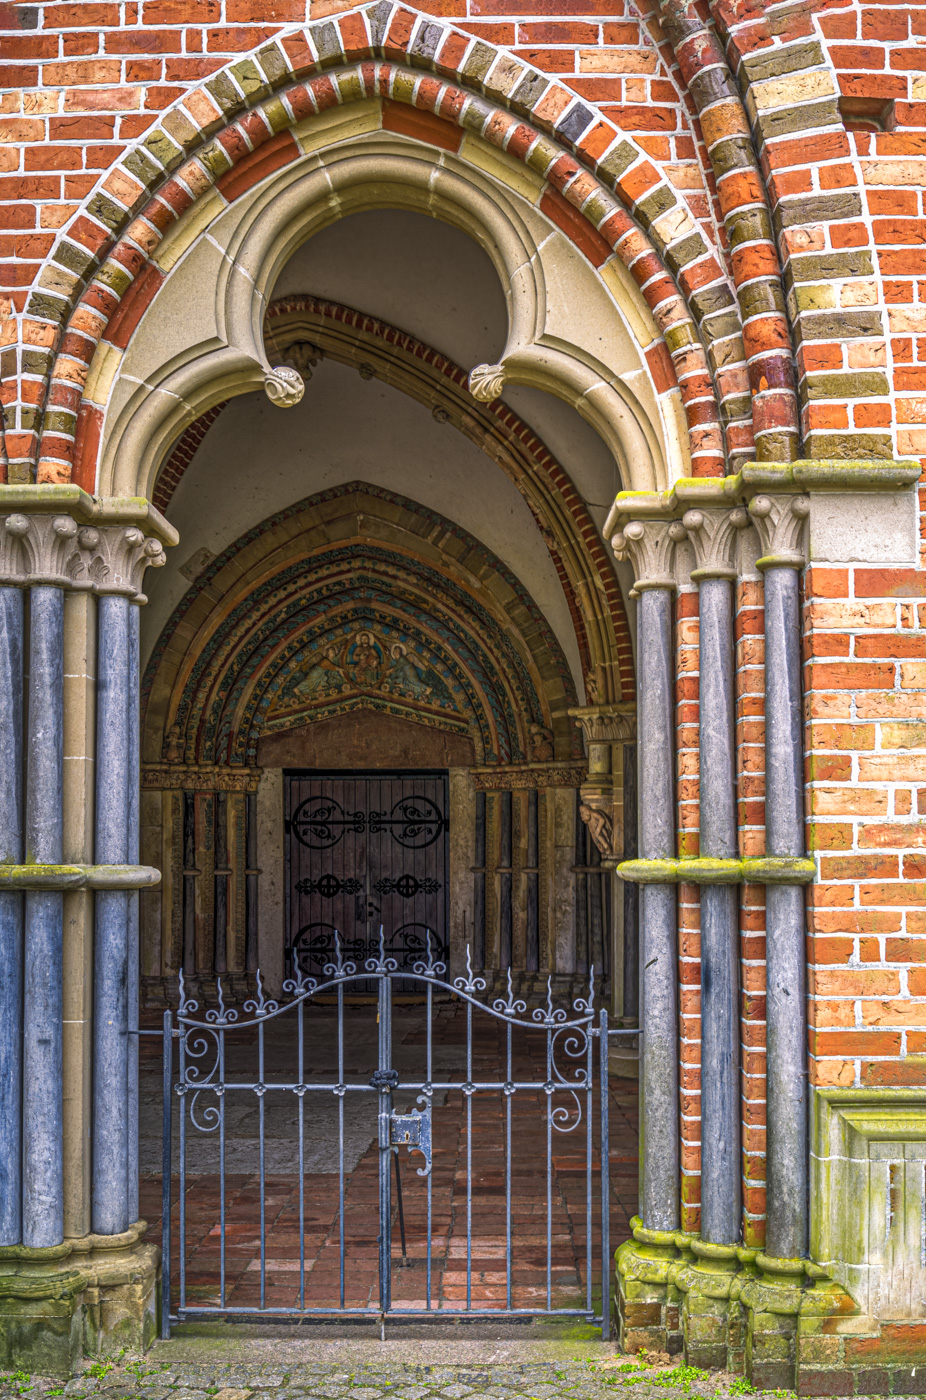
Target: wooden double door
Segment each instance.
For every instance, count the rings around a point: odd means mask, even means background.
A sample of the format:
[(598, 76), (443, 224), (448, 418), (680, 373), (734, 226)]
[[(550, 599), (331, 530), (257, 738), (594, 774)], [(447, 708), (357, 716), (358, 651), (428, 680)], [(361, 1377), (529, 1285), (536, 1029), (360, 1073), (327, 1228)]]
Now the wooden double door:
[(285, 777), (288, 936), (288, 976), (297, 970), (316, 979), (340, 957), (355, 963), (359, 973), (366, 959), (378, 955), (381, 935), (387, 956), (396, 960), (399, 973), (426, 956), (429, 938), (434, 956), (448, 961), (448, 879), (449, 823), (447, 774), (439, 772), (376, 772), (362, 773), (290, 772)]

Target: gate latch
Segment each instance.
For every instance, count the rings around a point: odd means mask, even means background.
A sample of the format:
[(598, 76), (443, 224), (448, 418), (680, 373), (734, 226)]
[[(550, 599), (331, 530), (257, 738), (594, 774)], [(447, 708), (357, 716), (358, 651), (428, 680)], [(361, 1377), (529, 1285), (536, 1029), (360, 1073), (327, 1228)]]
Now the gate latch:
[(415, 1111), (405, 1114), (393, 1113), (390, 1118), (390, 1145), (394, 1147), (407, 1147), (410, 1152), (417, 1150), (424, 1156), (426, 1165), (418, 1170), (419, 1175), (426, 1176), (430, 1173), (432, 1152), (431, 1137), (431, 1115), (429, 1106), (423, 1111)]

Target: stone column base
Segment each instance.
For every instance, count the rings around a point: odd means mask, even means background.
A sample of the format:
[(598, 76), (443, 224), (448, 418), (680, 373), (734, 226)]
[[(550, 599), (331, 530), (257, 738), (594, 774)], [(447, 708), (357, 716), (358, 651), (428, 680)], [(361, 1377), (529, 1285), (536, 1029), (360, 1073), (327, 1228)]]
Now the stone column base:
[(157, 1331), (157, 1294), (160, 1253), (156, 1246), (142, 1242), (147, 1222), (138, 1220), (128, 1231), (116, 1236), (87, 1235), (47, 1249), (33, 1249), (22, 1246), (0, 1247), (0, 1368), (25, 1370), (31, 1374), (69, 1375), (77, 1371), (83, 1357), (122, 1348), (136, 1352), (148, 1348)]
[[(852, 1378), (845, 1363), (860, 1323), (859, 1312), (849, 1295), (811, 1261), (774, 1259), (751, 1247), (710, 1245), (686, 1233), (649, 1231), (633, 1220), (634, 1237), (616, 1252), (617, 1284), (615, 1303), (621, 1348), (631, 1354), (644, 1350), (683, 1354), (686, 1364), (743, 1374), (758, 1388), (794, 1389), (807, 1394), (852, 1393)], [(842, 1390), (826, 1389), (832, 1384), (844, 1386)]]

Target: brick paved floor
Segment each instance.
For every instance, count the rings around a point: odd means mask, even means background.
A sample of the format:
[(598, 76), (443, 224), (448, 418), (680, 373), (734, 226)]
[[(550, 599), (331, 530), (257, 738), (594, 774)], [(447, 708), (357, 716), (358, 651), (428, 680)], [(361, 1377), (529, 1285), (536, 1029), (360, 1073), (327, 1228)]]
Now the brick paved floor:
[[(550, 1168), (547, 1172), (547, 1095), (541, 1090), (475, 1092), (471, 1097), (471, 1135), (467, 1130), (466, 1095), (453, 1087), (434, 1097), (431, 1187), (431, 1307), (467, 1307), (467, 1215), (471, 1218), (469, 1305), (477, 1309), (508, 1307), (506, 1268), (506, 1107), (511, 1103), (511, 1307), (582, 1307), (587, 1285), (587, 1105), (582, 1094), (582, 1118), (570, 1132), (550, 1131)], [(255, 1309), (264, 1308), (328, 1308), (341, 1306), (340, 1185), (336, 1157), (337, 1099), (329, 1090), (306, 1094), (306, 1163), (301, 1258), (296, 1096), (281, 1093), (265, 1118), (273, 1132), (273, 1166), (293, 1162), (289, 1171), (267, 1171), (264, 1188), (266, 1243), (262, 1269), (259, 1228), (261, 1194), (257, 1163), (257, 1097), (250, 1091), (235, 1091), (243, 1103), (228, 1138), (225, 1222), (225, 1303), (232, 1307)], [(345, 1094), (350, 1118), (344, 1176), (344, 1306), (377, 1308), (378, 1160), (374, 1094)], [(219, 1177), (202, 1156), (186, 1184), (187, 1226), (185, 1265), (187, 1301), (195, 1307), (219, 1304), (221, 1249)], [(393, 1308), (421, 1309), (426, 1306), (428, 1180), (416, 1174), (422, 1157), (401, 1151), (407, 1261), (402, 1260), (398, 1217), (393, 1190)], [(636, 1209), (636, 1085), (616, 1078), (610, 1084), (611, 1239), (614, 1247), (629, 1235), (629, 1220)], [(465, 1010), (458, 1002), (435, 1007), (434, 1078), (461, 1085), (467, 1078)], [(394, 1062), (405, 1080), (423, 1079), (425, 1024), (423, 1007), (398, 1008), (394, 1024)], [(336, 1028), (333, 1008), (319, 1008), (306, 1018), (306, 1079), (335, 1080)], [(502, 1022), (475, 1014), (472, 1080), (503, 1080), (506, 1030)], [(345, 1040), (351, 1051), (344, 1081), (365, 1085), (376, 1064), (369, 1007), (347, 1017)], [(514, 1079), (541, 1082), (546, 1078), (546, 1039), (542, 1032), (517, 1028), (512, 1041)], [(294, 1081), (294, 1022), (280, 1019), (266, 1048), (265, 1080)], [(150, 1239), (161, 1240), (160, 1177), (146, 1172), (142, 1184), (142, 1214), (151, 1222)], [(597, 1105), (592, 1115), (592, 1257), (600, 1253)], [(257, 1080), (254, 1034), (243, 1035), (234, 1074)], [(180, 1280), (178, 1182), (174, 1179), (174, 1298)], [(157, 1082), (159, 1045), (151, 1039), (143, 1044), (149, 1082)], [(561, 1091), (553, 1101), (578, 1120), (573, 1096)], [(149, 1092), (147, 1113), (157, 1122), (157, 1105)], [(324, 1113), (312, 1112), (312, 1101), (324, 1101)], [(593, 1264), (593, 1285), (597, 1293), (598, 1266)]]

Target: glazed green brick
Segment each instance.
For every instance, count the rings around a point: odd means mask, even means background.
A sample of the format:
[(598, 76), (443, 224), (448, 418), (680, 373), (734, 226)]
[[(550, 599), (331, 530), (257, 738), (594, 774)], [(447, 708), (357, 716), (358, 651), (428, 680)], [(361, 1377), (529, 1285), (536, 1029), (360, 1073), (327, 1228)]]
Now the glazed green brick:
[(172, 171), (180, 165), (184, 157), (184, 150), (162, 129), (158, 128), (145, 138), (142, 144), (150, 153), (155, 160), (167, 171)]
[(771, 218), (767, 209), (754, 207), (735, 211), (726, 217), (725, 221), (730, 247), (735, 249), (740, 243), (753, 242), (764, 239), (771, 241), (774, 236)]
[(88, 214), (113, 231), (119, 230), (127, 220), (128, 211), (101, 192), (97, 192), (89, 202), (87, 208)]
[(711, 342), (717, 342), (735, 336), (741, 336), (741, 326), (737, 312), (730, 311), (723, 314), (706, 318), (701, 328), (706, 339)]
[(601, 178), (614, 185), (640, 156), (640, 152), (627, 141), (622, 140), (615, 146), (610, 149), (596, 166), (597, 172)]
[(785, 228), (813, 223), (823, 223), (848, 219), (858, 219), (863, 215), (860, 195), (852, 193), (836, 192), (831, 194), (794, 196), (781, 201), (776, 208), (773, 216), (777, 231)]
[(263, 76), (253, 59), (247, 58), (232, 65), (230, 73), (249, 102), (267, 93), (267, 85)]
[(719, 142), (711, 150), (710, 157), (715, 177), (719, 178), (734, 170), (750, 169), (753, 165), (755, 157), (751, 141), (746, 135), (733, 135)]
[(836, 97), (818, 102), (785, 108), (775, 111), (761, 113), (758, 118), (758, 126), (763, 142), (794, 134), (804, 130), (812, 130), (824, 126), (832, 126), (841, 122)]
[(755, 83), (769, 78), (781, 76), (822, 65), (825, 61), (820, 42), (815, 40), (810, 42), (761, 50), (757, 53), (743, 57), (742, 64), (751, 82)]
[(687, 346), (695, 343), (696, 337), (693, 329), (690, 323), (685, 322), (670, 328), (665, 333), (665, 342), (669, 351), (673, 353)]
[(527, 71), (514, 88), (510, 97), (510, 101), (512, 108), (526, 114), (530, 114), (546, 93), (550, 86), (549, 80), (539, 74)]
[(836, 292), (833, 286), (824, 284), (797, 286), (790, 295), (790, 297), (795, 313), (829, 309), (833, 309), (837, 306)]
[(878, 433), (866, 434), (845, 433), (835, 434), (810, 432), (808, 436), (808, 455), (819, 460), (853, 460), (862, 458), (893, 459), (893, 444), (889, 434)]
[(482, 82), (494, 62), (495, 56), (495, 51), (487, 45), (481, 42), (477, 42), (468, 54), (462, 70), (462, 75), (478, 83)]
[(91, 268), (95, 260), (94, 255), (87, 250), (65, 240), (56, 247), (53, 254), (54, 261), (74, 272), (82, 276)]
[(232, 162), (228, 153), (220, 143), (213, 141), (203, 148), (198, 157), (200, 164), (209, 172), (213, 179), (217, 180), (232, 168)]
[(274, 135), (289, 128), (291, 124), (291, 119), (281, 98), (273, 97), (263, 105), (262, 112)]
[(812, 374), (803, 379), (801, 385), (801, 396), (809, 400), (826, 399), (849, 399), (863, 397), (883, 397), (889, 395), (890, 387), (886, 373), (875, 371), (855, 371), (842, 373)]
[(707, 246), (699, 234), (695, 233), (682, 240), (678, 243), (667, 249), (665, 256), (666, 263), (673, 272), (677, 274), (680, 270), (704, 256), (708, 251)]
[[(206, 88), (226, 117), (230, 117), (242, 109), (244, 105), (242, 96), (226, 73), (219, 73), (205, 83)], [(167, 124), (166, 118), (164, 122), (165, 128)]]
[(744, 319), (754, 315), (773, 311), (784, 314), (785, 310), (784, 296), (779, 280), (770, 278), (748, 284), (740, 289), (740, 304)]
[(862, 249), (843, 252), (830, 251), (790, 257), (784, 269), (784, 279), (787, 285), (797, 282), (813, 282), (873, 275), (873, 263), (871, 251)]
[(884, 332), (880, 314), (877, 310), (865, 311), (848, 311), (840, 310), (832, 313), (813, 314), (801, 318), (798, 329), (798, 339), (806, 341), (837, 340), (882, 336)]
[[(675, 206), (678, 202), (674, 192), (666, 186), (660, 186), (634, 204), (634, 212), (645, 228), (650, 229), (655, 221), (663, 214)], [(661, 248), (666, 248), (664, 243), (655, 232), (653, 236), (654, 243)]]
[(133, 279), (126, 269), (119, 264), (110, 260), (105, 263), (96, 274), (96, 281), (107, 286), (121, 298), (131, 285)]
[(688, 298), (688, 305), (696, 320), (700, 321), (707, 317), (712, 316), (735, 306), (736, 299), (728, 286), (721, 281), (710, 286), (700, 288)]
[(73, 436), (76, 429), (76, 415), (61, 409), (48, 409), (45, 414), (44, 425), (47, 430)]
[(122, 166), (148, 189), (162, 177), (162, 168), (142, 147), (137, 147), (122, 159)]

